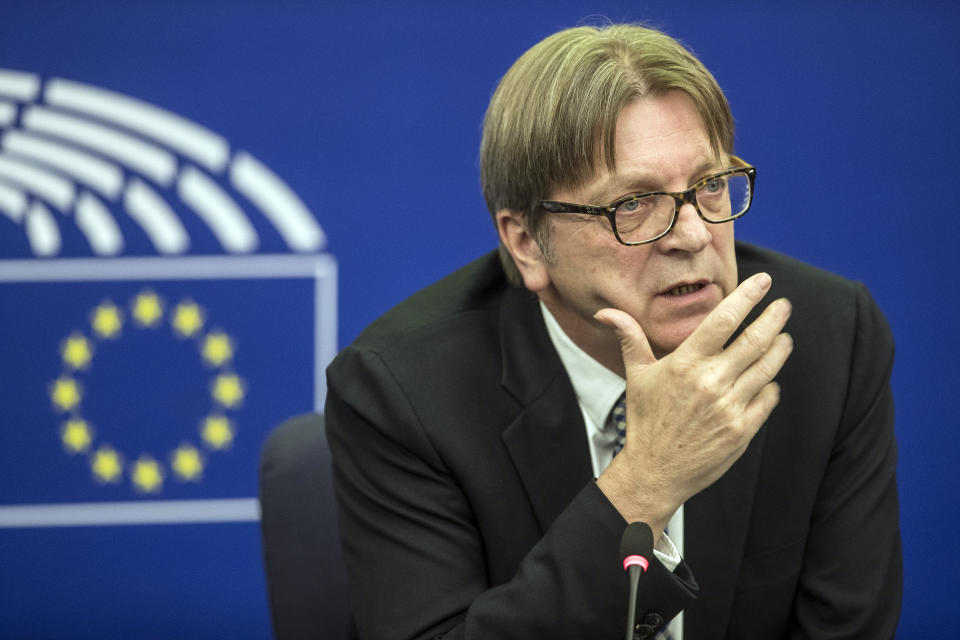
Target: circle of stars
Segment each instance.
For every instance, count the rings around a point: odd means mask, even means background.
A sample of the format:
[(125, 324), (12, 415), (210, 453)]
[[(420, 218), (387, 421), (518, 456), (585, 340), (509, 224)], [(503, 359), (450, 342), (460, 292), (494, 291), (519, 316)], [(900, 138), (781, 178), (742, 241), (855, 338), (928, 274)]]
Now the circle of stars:
[(246, 382), (231, 370), (236, 341), (218, 327), (205, 332), (206, 312), (193, 300), (186, 298), (169, 309), (163, 299), (150, 289), (143, 289), (131, 300), (127, 312), (108, 299), (103, 301), (89, 313), (89, 333), (77, 329), (59, 343), (59, 352), (63, 367), (61, 375), (49, 384), (48, 393), (54, 410), (65, 417), (59, 428), (60, 441), (67, 454), (86, 456), (93, 479), (100, 484), (119, 484), (127, 474), (135, 490), (145, 494), (159, 494), (168, 475), (180, 482), (199, 482), (206, 465), (206, 456), (199, 446), (185, 440), (170, 452), (165, 463), (144, 452), (131, 462), (108, 442), (97, 443), (95, 427), (82, 417), (81, 406), (85, 390), (76, 375), (90, 369), (99, 343), (120, 339), (127, 320), (139, 330), (155, 330), (163, 326), (166, 316), (175, 337), (196, 340), (201, 359), (207, 367), (215, 370), (209, 388), (213, 409), (200, 422), (198, 434), (207, 451), (223, 451), (231, 447), (236, 431), (234, 422), (226, 416), (226, 411), (240, 407), (246, 395)]

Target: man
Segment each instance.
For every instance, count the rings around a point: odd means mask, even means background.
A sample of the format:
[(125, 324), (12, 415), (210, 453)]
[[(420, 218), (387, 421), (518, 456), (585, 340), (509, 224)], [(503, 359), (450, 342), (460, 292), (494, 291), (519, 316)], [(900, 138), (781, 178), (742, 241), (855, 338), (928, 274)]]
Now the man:
[(902, 581), (891, 394), (892, 341), (885, 321), (863, 287), (756, 247), (733, 243), (733, 221), (750, 207), (756, 171), (733, 154), (733, 122), (726, 100), (710, 73), (680, 45), (660, 32), (633, 25), (570, 28), (537, 44), (514, 64), (494, 94), (485, 120), (481, 156), (483, 190), (501, 240), (500, 256), (488, 255), (420, 292), (372, 324), (328, 369), (327, 421), (344, 549), (358, 629), (362, 638), (621, 638), (629, 593), (617, 549), (627, 522), (647, 522), (655, 534), (656, 557), (639, 583), (637, 637), (712, 638), (885, 638), (896, 630)]

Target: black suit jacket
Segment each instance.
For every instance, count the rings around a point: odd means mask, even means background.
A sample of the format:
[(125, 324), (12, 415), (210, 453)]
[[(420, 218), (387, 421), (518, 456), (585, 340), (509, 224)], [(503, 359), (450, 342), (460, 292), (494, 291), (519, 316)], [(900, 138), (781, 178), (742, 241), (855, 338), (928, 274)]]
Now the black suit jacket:
[[(617, 553), (625, 522), (595, 485), (583, 422), (569, 379), (548, 337), (534, 294), (507, 285), (495, 255), (491, 253), (418, 293), (377, 320), (328, 369), (327, 423), (341, 531), (355, 617), (362, 638), (620, 638), (626, 612), (627, 582)], [(795, 340), (794, 352), (779, 376), (782, 401), (739, 461), (719, 480), (685, 504), (685, 561), (671, 574), (656, 560), (641, 582), (637, 606), (643, 632), (651, 634), (684, 608), (686, 638), (882, 638), (894, 635), (902, 585), (892, 401), (889, 385), (894, 346), (886, 323), (864, 287), (768, 251), (738, 243), (737, 252), (741, 280), (764, 269), (774, 278), (769, 300), (786, 295), (795, 308), (787, 328)]]

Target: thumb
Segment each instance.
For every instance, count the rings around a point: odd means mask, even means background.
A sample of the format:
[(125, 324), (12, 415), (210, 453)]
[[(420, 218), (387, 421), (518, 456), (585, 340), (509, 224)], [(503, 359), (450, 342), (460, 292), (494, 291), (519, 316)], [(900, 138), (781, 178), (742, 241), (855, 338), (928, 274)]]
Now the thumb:
[(614, 330), (620, 342), (625, 371), (629, 372), (634, 368), (654, 364), (656, 360), (645, 334), (637, 321), (630, 315), (620, 310), (611, 308), (606, 308), (597, 312), (594, 316), (596, 320)]

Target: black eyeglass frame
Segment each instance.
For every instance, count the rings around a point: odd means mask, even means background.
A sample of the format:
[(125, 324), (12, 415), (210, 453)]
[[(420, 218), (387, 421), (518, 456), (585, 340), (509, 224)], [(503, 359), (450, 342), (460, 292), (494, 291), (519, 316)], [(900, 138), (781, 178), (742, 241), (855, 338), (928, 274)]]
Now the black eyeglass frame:
[[(666, 236), (674, 227), (678, 217), (680, 208), (687, 203), (692, 204), (700, 218), (709, 224), (721, 224), (732, 221), (744, 215), (750, 208), (752, 204), (756, 174), (755, 167), (734, 156), (733, 160), (741, 165), (703, 178), (682, 192), (655, 192), (633, 193), (622, 196), (605, 206), (576, 204), (545, 200), (540, 202), (540, 207), (551, 213), (567, 213), (603, 216), (608, 219), (616, 239), (625, 246), (637, 246), (652, 243)], [(634, 199), (661, 195), (670, 196), (676, 202), (671, 222), (662, 233), (650, 239), (639, 241), (625, 241), (619, 234), (616, 223), (616, 209), (624, 203)], [(749, 181), (749, 201), (742, 212), (721, 220), (711, 220), (703, 215), (696, 200), (696, 192), (708, 182), (734, 173), (745, 173)]]

